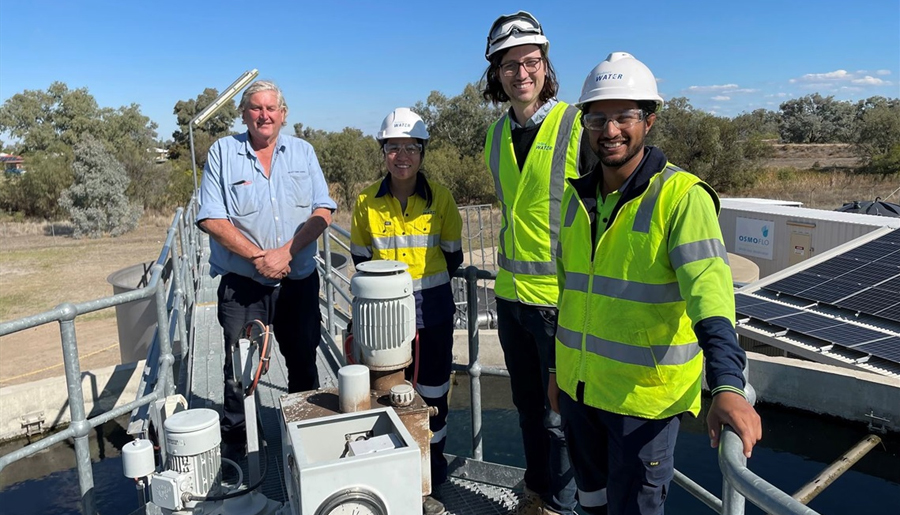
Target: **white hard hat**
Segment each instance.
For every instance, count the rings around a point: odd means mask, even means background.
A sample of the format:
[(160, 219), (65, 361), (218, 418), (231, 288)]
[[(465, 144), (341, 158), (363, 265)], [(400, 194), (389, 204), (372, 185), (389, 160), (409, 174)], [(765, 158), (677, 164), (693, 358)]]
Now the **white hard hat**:
[(377, 140), (382, 141), (393, 138), (414, 138), (422, 140), (429, 140), (429, 134), (425, 124), (421, 117), (406, 107), (402, 107), (394, 110), (386, 117), (382, 123), (381, 128), (376, 136)]
[(630, 54), (625, 52), (613, 52), (603, 61), (593, 68), (584, 81), (581, 95), (575, 106), (580, 108), (587, 103), (602, 100), (621, 100), (652, 101), (656, 102), (656, 112), (662, 108), (664, 101), (658, 92), (656, 80), (649, 68)]
[(485, 57), (489, 61), (493, 54), (513, 47), (532, 44), (541, 46), (546, 54), (549, 47), (549, 41), (544, 35), (541, 25), (534, 16), (525, 11), (520, 11), (514, 14), (500, 16), (492, 25), (487, 38), (487, 44)]

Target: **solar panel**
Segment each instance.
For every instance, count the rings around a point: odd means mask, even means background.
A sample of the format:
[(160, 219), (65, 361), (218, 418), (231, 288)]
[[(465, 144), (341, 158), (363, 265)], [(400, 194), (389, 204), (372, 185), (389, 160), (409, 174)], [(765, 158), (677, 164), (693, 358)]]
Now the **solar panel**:
[(875, 240), (855, 248), (843, 254), (843, 258), (854, 259), (869, 262), (878, 261), (883, 264), (894, 264), (885, 262), (885, 260), (899, 250), (898, 246), (891, 243), (878, 240)]
[(848, 309), (869, 314), (874, 314), (881, 310), (900, 302), (900, 296), (898, 293), (886, 290), (880, 287), (874, 287), (862, 291), (837, 303), (838, 306)]
[(768, 322), (769, 323), (796, 332), (803, 334), (807, 334), (814, 331), (827, 329), (839, 325), (846, 323), (829, 317), (806, 312), (801, 313), (776, 319)]
[(838, 300), (853, 294), (855, 292), (859, 291), (860, 287), (858, 284), (838, 279), (831, 279), (816, 286), (802, 291), (795, 294), (799, 297), (811, 300), (819, 301), (833, 304)]
[(862, 261), (843, 257), (835, 257), (824, 262), (807, 269), (806, 273), (814, 274), (824, 279), (830, 279), (842, 276), (867, 264), (868, 263)]
[(874, 341), (885, 338), (885, 333), (876, 331), (852, 324), (845, 323), (820, 330), (807, 332), (806, 335), (815, 337), (834, 344), (849, 348), (860, 344)]
[(879, 288), (900, 294), (900, 277), (896, 277), (892, 279), (878, 285)]
[(900, 245), (900, 230), (894, 230), (881, 237), (877, 241), (883, 241), (892, 242)]
[(874, 314), (879, 317), (891, 320), (896, 322), (900, 322), (900, 303), (899, 303), (892, 306), (882, 310), (881, 310)]
[(764, 302), (766, 303), (755, 304), (738, 308), (735, 310), (740, 314), (753, 317), (763, 321), (768, 321), (774, 318), (782, 317), (801, 313), (802, 311), (798, 309), (771, 302)]
[(869, 263), (862, 267), (841, 276), (840, 280), (858, 283), (862, 286), (871, 286), (883, 282), (889, 278), (894, 278), (900, 275), (900, 268), (873, 263)]
[(889, 337), (878, 341), (864, 344), (854, 348), (853, 350), (861, 351), (886, 360), (896, 362), (900, 362), (900, 338), (896, 337)]
[(822, 282), (822, 279), (816, 275), (805, 272), (800, 272), (763, 287), (764, 289), (780, 293), (795, 294), (818, 285)]
[(754, 297), (745, 294), (737, 293), (735, 295), (735, 299), (736, 311), (740, 313), (740, 308), (745, 307), (751, 306), (757, 304), (766, 303), (767, 300)]

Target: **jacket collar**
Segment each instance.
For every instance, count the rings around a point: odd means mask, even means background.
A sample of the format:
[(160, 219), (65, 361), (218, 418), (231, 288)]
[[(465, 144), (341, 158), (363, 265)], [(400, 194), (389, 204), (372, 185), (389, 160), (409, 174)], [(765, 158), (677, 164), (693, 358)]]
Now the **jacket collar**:
[[(421, 171), (416, 173), (415, 193), (425, 200), (427, 197), (427, 192), (426, 188), (427, 184), (427, 180)], [(374, 197), (379, 198), (390, 193), (390, 180), (391, 176), (389, 171), (382, 180), (379, 189)]]

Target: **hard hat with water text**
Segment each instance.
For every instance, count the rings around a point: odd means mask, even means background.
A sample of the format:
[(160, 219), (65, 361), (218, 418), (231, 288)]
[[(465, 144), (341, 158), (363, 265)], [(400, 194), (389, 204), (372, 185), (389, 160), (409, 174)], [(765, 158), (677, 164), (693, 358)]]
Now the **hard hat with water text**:
[(652, 101), (656, 103), (657, 113), (662, 107), (664, 102), (658, 91), (655, 77), (648, 67), (628, 53), (624, 52), (612, 52), (607, 58), (592, 69), (585, 80), (580, 98), (575, 106), (580, 108), (588, 103), (601, 100), (619, 100)]
[(421, 117), (406, 107), (402, 107), (396, 109), (389, 113), (382, 123), (381, 128), (376, 135), (376, 139), (382, 142), (385, 140), (393, 138), (414, 138), (422, 140), (429, 140), (429, 134), (425, 124)]

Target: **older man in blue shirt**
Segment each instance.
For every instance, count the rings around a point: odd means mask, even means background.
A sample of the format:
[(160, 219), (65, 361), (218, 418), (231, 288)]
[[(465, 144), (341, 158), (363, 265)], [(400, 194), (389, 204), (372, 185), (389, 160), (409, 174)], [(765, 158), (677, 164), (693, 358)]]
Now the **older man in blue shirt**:
[(247, 323), (257, 319), (272, 326), (288, 370), (288, 387), (290, 392), (309, 390), (319, 386), (315, 352), (320, 338), (321, 317), (318, 304), (319, 279), (315, 267), (316, 240), (331, 222), (331, 214), (336, 209), (312, 146), (299, 138), (278, 134), (285, 124), (288, 110), (280, 90), (272, 82), (258, 81), (244, 91), (239, 107), (247, 132), (217, 140), (210, 149), (200, 190), (201, 206), (198, 216), (198, 226), (211, 236), (210, 272), (212, 276), (222, 276), (218, 290), (218, 319), (223, 328), (225, 344), (225, 397), (222, 430), (225, 441), (235, 443), (243, 440), (244, 422), (241, 391), (233, 379), (231, 350)]

